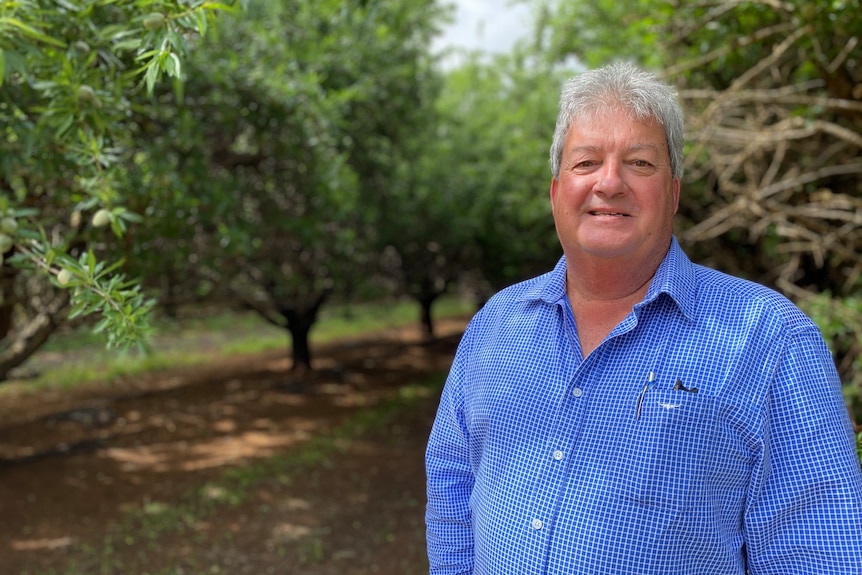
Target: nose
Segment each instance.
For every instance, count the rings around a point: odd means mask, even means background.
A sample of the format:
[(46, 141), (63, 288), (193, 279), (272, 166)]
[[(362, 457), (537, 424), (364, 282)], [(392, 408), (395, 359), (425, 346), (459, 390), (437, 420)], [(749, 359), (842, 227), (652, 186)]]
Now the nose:
[(595, 192), (608, 196), (612, 196), (624, 193), (625, 189), (625, 184), (622, 178), (620, 167), (616, 162), (605, 162), (598, 174), (599, 178), (594, 188)]

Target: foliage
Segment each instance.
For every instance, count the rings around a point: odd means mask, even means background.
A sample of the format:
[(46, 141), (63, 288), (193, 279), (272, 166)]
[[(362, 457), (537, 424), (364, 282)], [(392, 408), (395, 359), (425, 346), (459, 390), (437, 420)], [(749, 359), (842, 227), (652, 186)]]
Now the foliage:
[[(240, 17), (225, 19), (188, 61), (189, 79), (180, 90), (158, 92), (152, 107), (141, 109), (135, 125), (141, 139), (150, 143), (129, 176), (145, 214), (182, 214), (181, 226), (140, 230), (131, 249), (144, 275), (166, 277), (168, 285), (189, 276), (235, 295), (269, 321), (290, 331), (296, 367), (310, 364), (308, 334), (326, 300), (339, 291), (343, 294), (362, 285), (376, 266), (376, 255), (370, 248), (375, 201), (387, 188), (403, 153), (402, 143), (424, 121), (427, 105), (425, 84), (433, 80), (427, 48), (439, 12), (434, 1), (386, 0), (378, 3), (295, 0), (276, 3), (254, 2)], [(167, 263), (152, 256), (166, 251), (175, 255)], [(165, 201), (156, 205), (148, 200), (156, 195)], [(164, 191), (166, 183), (179, 193)]]
[(562, 72), (548, 69), (527, 55), (515, 54), (510, 57), (499, 57), (490, 64), (472, 61), (450, 72), (438, 106), (442, 118), (439, 129), (435, 179), (439, 188), (456, 195), (464, 209), (455, 224), (469, 231), (467, 242), (471, 251), (470, 269), (476, 270), (484, 284), (481, 290), (485, 294), (548, 269), (555, 263), (560, 253), (550, 213), (548, 190), (550, 179), (548, 155), (556, 114), (558, 91), (562, 83)]
[[(118, 186), (124, 163), (136, 147), (127, 130), (130, 111), (163, 74), (179, 78), (189, 41), (206, 30), (209, 18), (217, 11), (229, 9), (234, 2), (151, 0), (52, 2), (42, 0), (25, 0), (0, 3), (0, 117), (5, 154), (0, 159), (0, 213), (3, 217), (3, 303), (3, 357), (0, 363), (0, 378), (43, 342), (65, 308), (65, 298), (56, 288), (68, 289), (74, 314), (100, 313), (104, 319), (99, 326), (108, 336), (108, 344), (125, 346), (140, 341), (147, 335), (147, 312), (151, 303), (112, 266), (97, 264), (95, 255), (109, 230), (119, 236), (138, 218), (124, 207), (124, 191)], [(54, 275), (53, 289), (46, 280)], [(37, 292), (42, 300), (29, 297)]]
[(661, 45), (662, 26), (674, 17), (677, 3), (665, 0), (594, 0), (587, 2), (570, 2), (563, 0), (536, 0), (528, 3), (533, 4), (537, 18), (537, 40), (542, 57), (551, 62), (574, 61), (577, 65), (593, 68), (617, 59), (635, 60), (651, 68), (657, 68), (663, 66), (663, 52), (655, 48)]
[(406, 294), (419, 303), (422, 322), (427, 336), (433, 336), (432, 305), (460, 279), (469, 263), (471, 225), (469, 219), (470, 190), (455, 177), (453, 149), (446, 108), (440, 105), (440, 90), (446, 88), (435, 80), (425, 84), (425, 94), (420, 95), (423, 115), (403, 140), (397, 153), (392, 155), (391, 169), (385, 177), (385, 185), (367, 187), (363, 205), (369, 206), (365, 209), (372, 250), (381, 254), (379, 265), (382, 282), (390, 292)]

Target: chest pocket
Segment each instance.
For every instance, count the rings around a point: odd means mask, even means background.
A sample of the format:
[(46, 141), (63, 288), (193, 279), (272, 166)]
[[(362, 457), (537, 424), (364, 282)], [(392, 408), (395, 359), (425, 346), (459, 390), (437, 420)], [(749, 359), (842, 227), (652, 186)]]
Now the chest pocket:
[(705, 394), (682, 391), (654, 389), (645, 394), (639, 419), (630, 418), (624, 425), (610, 474), (614, 490), (624, 499), (642, 506), (681, 512), (700, 500), (702, 487), (710, 473), (711, 460), (709, 456), (714, 442), (715, 418), (713, 399)]

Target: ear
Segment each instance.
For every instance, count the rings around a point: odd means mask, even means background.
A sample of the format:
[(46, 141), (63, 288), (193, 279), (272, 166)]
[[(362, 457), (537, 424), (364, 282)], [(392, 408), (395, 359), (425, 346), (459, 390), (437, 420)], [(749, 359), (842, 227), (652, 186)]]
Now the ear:
[(555, 199), (555, 198), (557, 191), (558, 182), (556, 178), (552, 178), (550, 186), (550, 199), (552, 206), (553, 206)]
[(674, 206), (673, 213), (676, 214), (678, 210), (679, 199), (680, 193), (681, 183), (679, 178), (673, 178), (673, 188)]

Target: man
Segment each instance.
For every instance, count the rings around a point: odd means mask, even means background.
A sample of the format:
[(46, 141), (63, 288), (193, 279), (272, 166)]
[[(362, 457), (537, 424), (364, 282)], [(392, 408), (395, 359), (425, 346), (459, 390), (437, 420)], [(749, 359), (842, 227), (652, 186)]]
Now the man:
[(690, 263), (671, 233), (683, 168), (683, 115), (672, 88), (628, 64), (617, 64), (574, 77), (564, 87), (552, 150), (551, 208), (564, 255), (552, 272), (498, 292), (472, 320), (461, 342), (445, 387), (427, 449), (429, 555), (432, 574), (630, 574), (743, 575), (862, 574), (862, 475), (833, 360), (816, 326), (786, 299), (770, 289)]

